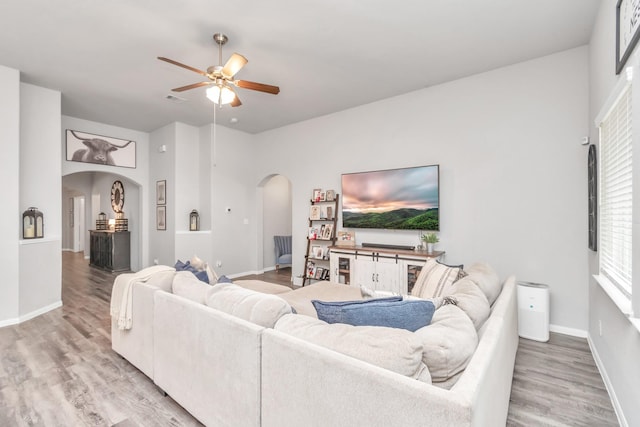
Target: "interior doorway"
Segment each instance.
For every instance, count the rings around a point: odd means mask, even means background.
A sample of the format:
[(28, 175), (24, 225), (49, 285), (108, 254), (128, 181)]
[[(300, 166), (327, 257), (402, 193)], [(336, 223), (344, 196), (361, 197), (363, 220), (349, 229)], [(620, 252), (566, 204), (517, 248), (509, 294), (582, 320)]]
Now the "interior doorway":
[[(292, 236), (292, 191), (290, 179), (282, 175), (272, 175), (261, 181), (262, 199), (262, 271), (275, 270), (276, 264), (274, 236)], [(290, 269), (284, 270), (290, 274)]]
[(73, 235), (72, 240), (73, 244), (72, 248), (73, 252), (81, 252), (85, 250), (85, 200), (84, 196), (74, 196), (72, 205), (73, 207), (72, 216), (73, 220), (72, 225)]

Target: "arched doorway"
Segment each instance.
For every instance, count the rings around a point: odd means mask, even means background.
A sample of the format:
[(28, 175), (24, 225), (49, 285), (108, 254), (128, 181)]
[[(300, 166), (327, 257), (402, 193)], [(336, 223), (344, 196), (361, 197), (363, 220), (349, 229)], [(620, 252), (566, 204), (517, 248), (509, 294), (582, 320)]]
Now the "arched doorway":
[(286, 176), (275, 174), (265, 178), (260, 182), (258, 190), (259, 209), (262, 219), (259, 223), (260, 229), (257, 234), (262, 238), (258, 241), (262, 254), (261, 260), (262, 262), (262, 271), (275, 270), (275, 255), (274, 236), (292, 235), (292, 189), (291, 182)]

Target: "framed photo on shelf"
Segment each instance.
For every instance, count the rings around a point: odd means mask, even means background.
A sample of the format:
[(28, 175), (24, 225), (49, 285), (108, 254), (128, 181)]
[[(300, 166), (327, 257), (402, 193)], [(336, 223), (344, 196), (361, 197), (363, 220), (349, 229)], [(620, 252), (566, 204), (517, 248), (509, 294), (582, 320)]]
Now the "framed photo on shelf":
[(322, 238), (325, 239), (331, 239), (333, 230), (333, 224), (326, 224), (322, 234)]
[(156, 219), (156, 226), (157, 230), (166, 230), (166, 206), (157, 206)]
[(320, 197), (321, 189), (314, 189), (312, 193), (312, 201), (316, 202), (319, 201), (320, 201)]
[(326, 219), (331, 220), (333, 220), (333, 209), (331, 206), (327, 206), (329, 207), (326, 207), (326, 216), (325, 214)]
[(323, 250), (322, 246), (318, 246), (320, 245), (316, 246), (312, 246), (311, 251), (312, 254), (314, 258), (318, 259), (322, 259), (323, 257)]
[(309, 218), (312, 220), (317, 220), (321, 219), (321, 210), (320, 206), (316, 206), (314, 205), (310, 207), (310, 211)]
[(319, 201), (321, 202), (326, 201), (326, 192), (324, 191), (320, 191), (319, 196), (318, 202)]
[(640, 14), (640, 3), (634, 0), (618, 0), (616, 7), (616, 74), (619, 74), (623, 69), (627, 61), (634, 49), (640, 37), (640, 19), (637, 18)]
[(326, 201), (334, 201), (336, 195), (335, 190), (327, 190), (326, 193)]
[(318, 279), (318, 280), (322, 279), (326, 270), (325, 268), (321, 267), (317, 267), (314, 273), (314, 279)]
[(319, 238), (318, 231), (317, 227), (309, 227), (309, 231), (308, 236), (309, 240), (314, 240)]
[(315, 269), (315, 263), (312, 261), (308, 261), (307, 264), (307, 277), (310, 278), (314, 277)]
[(156, 204), (159, 205), (165, 205), (166, 203), (166, 180), (161, 180), (156, 182)]

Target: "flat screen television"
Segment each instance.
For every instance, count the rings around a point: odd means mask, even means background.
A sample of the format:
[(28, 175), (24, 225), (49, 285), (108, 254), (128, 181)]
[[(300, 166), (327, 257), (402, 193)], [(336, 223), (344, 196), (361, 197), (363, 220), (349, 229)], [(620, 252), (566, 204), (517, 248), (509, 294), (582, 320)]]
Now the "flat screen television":
[(393, 229), (439, 231), (439, 166), (435, 165), (343, 174), (341, 178), (342, 194), (342, 222), (343, 228)]

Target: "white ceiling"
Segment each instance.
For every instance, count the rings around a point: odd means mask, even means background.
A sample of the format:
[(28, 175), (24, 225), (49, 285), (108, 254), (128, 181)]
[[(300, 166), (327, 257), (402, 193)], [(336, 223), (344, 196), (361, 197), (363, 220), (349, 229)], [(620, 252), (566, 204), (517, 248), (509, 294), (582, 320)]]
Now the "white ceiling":
[[(276, 96), (238, 88), (243, 105), (234, 109), (228, 106), (217, 110), (217, 123), (251, 133), (256, 133), (552, 53), (587, 44), (600, 0), (297, 0), (102, 0), (2, 0), (0, 7), (0, 64), (20, 70), (22, 81), (62, 91), (62, 114), (148, 132), (176, 120), (198, 126), (213, 122), (213, 107), (202, 88), (176, 94), (188, 100), (179, 104), (164, 99), (170, 89), (204, 80), (202, 76), (155, 59), (161, 55), (203, 70), (218, 63), (217, 49), (211, 35), (223, 31), (230, 39), (223, 49), (223, 62), (235, 51), (247, 57), (249, 62), (235, 77), (280, 86), (281, 92)], [(232, 116), (239, 121), (235, 124), (229, 123)]]

